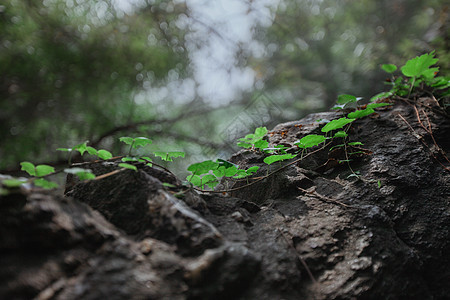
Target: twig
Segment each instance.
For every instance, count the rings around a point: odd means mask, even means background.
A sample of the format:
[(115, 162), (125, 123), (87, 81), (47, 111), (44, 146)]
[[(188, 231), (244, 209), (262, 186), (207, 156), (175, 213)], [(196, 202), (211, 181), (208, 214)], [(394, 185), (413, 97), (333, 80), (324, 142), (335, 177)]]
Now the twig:
[(296, 254), (303, 266), (306, 270), (312, 282), (316, 284), (317, 282), (313, 275), (311, 271), (302, 257), (298, 251), (281, 230), (277, 228), (278, 231), (284, 239), (289, 246)]
[(416, 132), (414, 129), (404, 117), (400, 114), (397, 115), (407, 124), (407, 125), (413, 133), (413, 136), (417, 138), (418, 140), (422, 142), (422, 143), (429, 151), (431, 155), (444, 169), (445, 170), (450, 172), (450, 168), (445, 166), (444, 164), (439, 161), (430, 148), (424, 141), (422, 137), (418, 134)]
[(315, 189), (310, 191), (304, 189), (300, 187), (298, 187), (298, 189), (306, 194), (309, 194), (325, 202), (330, 202), (349, 208), (356, 208), (353, 206), (351, 206), (343, 203), (337, 200), (327, 197), (324, 196), (318, 193)]

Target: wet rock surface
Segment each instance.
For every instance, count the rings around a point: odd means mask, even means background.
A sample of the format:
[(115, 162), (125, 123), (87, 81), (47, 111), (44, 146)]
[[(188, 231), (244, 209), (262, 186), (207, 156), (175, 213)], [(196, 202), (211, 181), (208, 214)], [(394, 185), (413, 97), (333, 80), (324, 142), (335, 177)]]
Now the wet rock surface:
[[(11, 205), (11, 199), (0, 198), (0, 299), (356, 299), (446, 299), (450, 293), (448, 282), (450, 277), (450, 173), (444, 169), (448, 166), (440, 151), (449, 152), (450, 119), (429, 109), (418, 106), (418, 114), (426, 128), (430, 127), (440, 149), (436, 147), (429, 132), (420, 126), (414, 106), (399, 101), (394, 107), (354, 122), (349, 132), (350, 140), (364, 143), (352, 158), (351, 167), (335, 162), (346, 158), (344, 153), (315, 149), (314, 153), (295, 163), (285, 162), (271, 166), (270, 172), (287, 165), (271, 176), (254, 184), (225, 195), (220, 193), (200, 194), (181, 186), (178, 179), (164, 170), (139, 166), (139, 171), (125, 170), (99, 180), (79, 182), (69, 178), (65, 196), (37, 191), (17, 193), (21, 205)], [(309, 116), (302, 120), (278, 125), (267, 136), (272, 145), (283, 144), (292, 148), (294, 142), (307, 134), (318, 133), (323, 125), (319, 120), (340, 118), (339, 113), (323, 113)], [(254, 176), (264, 176), (268, 170), (263, 165), (264, 154), (243, 150), (232, 157), (232, 161), (243, 167), (259, 165), (263, 168)], [(118, 169), (115, 162), (89, 165), (95, 174), (104, 174)], [(226, 182), (222, 185), (237, 188), (246, 182)], [(361, 172), (362, 180), (350, 177), (352, 170)], [(173, 184), (173, 188), (164, 187), (163, 182)]]

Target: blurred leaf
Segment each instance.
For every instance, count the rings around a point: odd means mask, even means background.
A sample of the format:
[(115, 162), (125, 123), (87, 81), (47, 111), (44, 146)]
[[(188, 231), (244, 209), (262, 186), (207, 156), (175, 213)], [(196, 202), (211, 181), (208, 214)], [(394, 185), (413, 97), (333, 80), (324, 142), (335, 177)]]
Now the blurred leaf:
[(113, 156), (109, 151), (105, 150), (101, 149), (103, 150), (98, 150), (97, 152), (97, 156), (102, 159), (105, 160), (112, 158)]
[(137, 172), (138, 171), (136, 166), (126, 163), (119, 163), (118, 166), (124, 168), (133, 170)]
[(351, 102), (357, 102), (357, 98), (355, 96), (351, 95), (343, 94), (344, 95), (339, 95), (338, 98), (337, 103), (340, 104), (345, 104)]
[(396, 71), (397, 70), (397, 66), (396, 66), (392, 64), (383, 64), (382, 67), (382, 69), (388, 73), (392, 73)]
[(50, 174), (55, 172), (55, 171), (54, 167), (46, 165), (39, 165), (35, 167), (36, 173), (36, 175), (34, 176), (41, 177), (42, 177)]
[(39, 179), (34, 180), (34, 185), (41, 187), (45, 189), (50, 189), (57, 188), (58, 186), (58, 184), (54, 182), (52, 182), (42, 178), (37, 178)]
[(22, 162), (20, 163), (21, 167), (21, 170), (26, 171), (28, 174), (32, 176), (36, 176), (36, 172), (34, 164), (33, 164), (29, 162)]

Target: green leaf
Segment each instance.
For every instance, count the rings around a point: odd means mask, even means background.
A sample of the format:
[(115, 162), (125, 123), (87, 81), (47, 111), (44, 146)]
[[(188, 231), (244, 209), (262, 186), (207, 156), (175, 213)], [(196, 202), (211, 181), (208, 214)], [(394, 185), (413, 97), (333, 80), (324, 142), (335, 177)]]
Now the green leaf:
[(34, 181), (34, 185), (37, 186), (41, 187), (45, 189), (51, 189), (59, 187), (57, 186), (59, 185), (54, 182), (49, 181), (42, 178), (40, 178), (35, 180)]
[(87, 147), (86, 148), (87, 152), (91, 155), (96, 155), (96, 156), (98, 155), (98, 151), (94, 148), (89, 146)]
[(165, 182), (163, 182), (162, 185), (166, 187), (173, 188), (177, 187), (176, 186), (172, 184)]
[(109, 159), (113, 157), (111, 153), (109, 151), (105, 150), (101, 149), (103, 150), (98, 150), (97, 152), (97, 156), (102, 159), (105, 160)]
[(208, 174), (202, 177), (202, 187), (206, 186), (205, 185), (210, 187), (212, 189), (219, 184), (219, 182), (217, 178), (213, 175), (212, 174)]
[(152, 143), (153, 142), (149, 139), (145, 137), (138, 137), (134, 139), (134, 143), (133, 148), (143, 147)]
[(318, 145), (326, 140), (326, 137), (321, 135), (310, 134), (302, 138), (299, 142), (295, 143), (299, 148), (309, 148)]
[(208, 160), (200, 163), (196, 163), (189, 166), (187, 170), (197, 175), (201, 175), (207, 173), (212, 170), (216, 170), (219, 166), (219, 163), (211, 161), (212, 160)]
[(254, 143), (255, 148), (263, 149), (268, 147), (269, 144), (268, 141), (264, 140), (260, 140)]
[(238, 169), (236, 166), (232, 166), (230, 167), (225, 169), (224, 176), (228, 177), (232, 177), (233, 176), (237, 173)]
[(74, 168), (70, 168), (64, 169), (64, 172), (67, 173), (76, 175), (80, 180), (90, 180), (95, 178), (96, 177), (95, 174), (93, 174), (91, 169), (87, 169), (75, 167)]
[(26, 179), (22, 179), (12, 178), (10, 179), (5, 179), (1, 181), (1, 184), (9, 188), (14, 188), (18, 187), (27, 182), (27, 180)]
[(73, 150), (70, 148), (57, 148), (56, 151), (58, 151), (69, 152)]
[(190, 175), (185, 178), (195, 186), (201, 186), (202, 182), (201, 177), (197, 175)]
[(246, 174), (248, 174), (249, 175), (258, 171), (260, 167), (258, 166), (253, 166), (251, 167), (246, 170)]
[(173, 161), (173, 158), (180, 157), (184, 157), (186, 153), (178, 151), (173, 151), (171, 152), (154, 152), (153, 154), (158, 157), (161, 157), (162, 160), (167, 161)]
[(34, 176), (41, 177), (42, 177), (50, 174), (55, 172), (55, 171), (54, 167), (47, 165), (39, 165), (35, 167), (36, 173), (36, 175)]
[(246, 142), (240, 141), (242, 142), (238, 142), (237, 145), (239, 147), (247, 149), (247, 148), (251, 148), (252, 146), (252, 144)]
[(266, 127), (259, 127), (255, 129), (255, 137), (259, 137), (260, 138), (264, 136), (268, 133), (268, 131)]
[(264, 162), (265, 163), (269, 165), (275, 162), (280, 161), (281, 161), (294, 158), (297, 155), (289, 154), (284, 154), (282, 155), (272, 155), (267, 157), (263, 160)]
[(136, 166), (126, 163), (119, 163), (118, 166), (124, 168), (133, 170), (137, 172), (138, 171)]
[(239, 169), (234, 177), (233, 175), (233, 178), (238, 179), (244, 178), (248, 176), (249, 174), (244, 170), (240, 169), (240, 171)]
[(367, 108), (363, 110), (358, 110), (350, 113), (348, 114), (348, 118), (352, 119), (361, 118), (371, 114), (375, 112), (374, 109), (370, 108)]
[(21, 170), (26, 171), (28, 174), (32, 176), (36, 176), (36, 172), (34, 164), (33, 164), (29, 162), (22, 162), (20, 163), (21, 167)]
[(87, 152), (87, 142), (89, 141), (84, 141), (86, 142), (76, 145), (73, 149), (79, 152), (82, 156), (86, 150)]
[(448, 77), (443, 77), (439, 76), (441, 77), (436, 77), (431, 85), (434, 88), (438, 89), (442, 89), (449, 88), (450, 86), (450, 78)]
[(392, 64), (383, 64), (381, 67), (382, 69), (388, 73), (392, 73), (396, 71), (397, 70), (397, 66), (396, 66)]
[(348, 136), (348, 134), (344, 131), (339, 131), (335, 133), (334, 137), (337, 138), (341, 137), (344, 138)]
[(213, 174), (217, 177), (223, 177), (225, 174), (225, 168), (226, 170), (225, 166), (220, 166), (219, 168), (213, 171)]
[(438, 59), (434, 57), (434, 50), (433, 52), (416, 57), (407, 61), (407, 62), (401, 69), (404, 76), (411, 77), (419, 77), (423, 75), (428, 78), (431, 78), (435, 75), (429, 72), (433, 73), (438, 70), (438, 68), (428, 69), (438, 61)]
[(338, 98), (337, 103), (340, 104), (345, 104), (351, 102), (357, 102), (357, 98), (355, 96), (346, 94), (341, 94), (343, 95), (339, 95)]
[(339, 119), (331, 121), (324, 126), (321, 130), (323, 132), (330, 132), (328, 131), (339, 129), (352, 122), (356, 120), (354, 119), (349, 119), (345, 117)]
[(120, 141), (128, 145), (129, 145), (133, 144), (134, 140), (133, 138), (129, 137), (120, 137), (119, 140)]
[(347, 144), (351, 146), (363, 145), (363, 143), (359, 142), (351, 142)]
[(391, 103), (371, 103), (367, 105), (366, 108), (370, 108), (372, 109), (380, 107), (392, 105)]
[[(237, 143), (238, 146), (244, 148), (251, 148), (254, 144), (256, 148), (259, 148), (255, 144), (262, 140), (262, 138), (266, 135), (268, 131), (266, 127), (259, 127), (255, 129), (255, 133), (253, 134), (249, 134), (244, 137), (239, 139), (240, 142)], [(265, 145), (261, 143), (260, 143), (259, 145)]]
[(382, 184), (380, 180), (377, 181), (378, 188), (381, 188)]
[(379, 99), (387, 98), (391, 96), (392, 96), (392, 92), (382, 92), (374, 96), (370, 99), (371, 102), (375, 101)]

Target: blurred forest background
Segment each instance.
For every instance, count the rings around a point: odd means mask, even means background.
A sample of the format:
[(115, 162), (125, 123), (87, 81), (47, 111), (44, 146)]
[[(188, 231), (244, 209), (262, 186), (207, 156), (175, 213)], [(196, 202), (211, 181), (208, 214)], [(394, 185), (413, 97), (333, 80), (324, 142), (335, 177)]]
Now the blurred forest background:
[(449, 6), (446, 0), (281, 0), (277, 1), (263, 0), (172, 0), (3, 0), (0, 4), (0, 172), (6, 172), (19, 168), (19, 162), (25, 160), (37, 163), (57, 163), (67, 158), (55, 148), (73, 146), (87, 140), (93, 147), (108, 149), (117, 155), (125, 152), (117, 141), (120, 136), (144, 136), (153, 139), (150, 149), (156, 151), (186, 151), (184, 165), (209, 158), (227, 157), (234, 151), (235, 140), (262, 125), (270, 127), (280, 122), (298, 119), (311, 112), (327, 110), (334, 104), (338, 94), (347, 93), (367, 98), (387, 89), (383, 83), (386, 76), (380, 68), (383, 63), (403, 64), (407, 59), (436, 49), (442, 73), (449, 71)]

